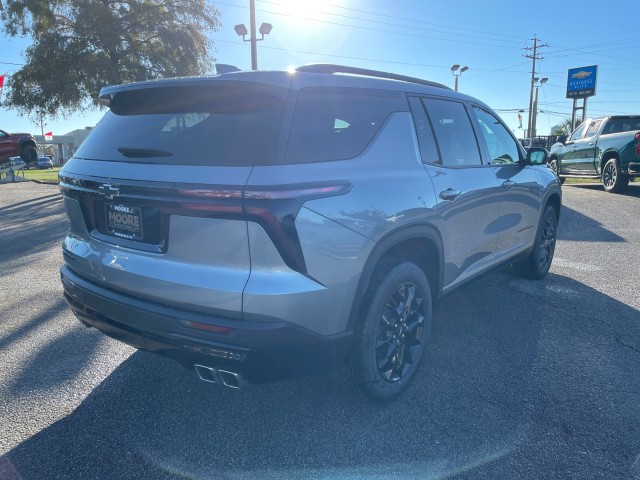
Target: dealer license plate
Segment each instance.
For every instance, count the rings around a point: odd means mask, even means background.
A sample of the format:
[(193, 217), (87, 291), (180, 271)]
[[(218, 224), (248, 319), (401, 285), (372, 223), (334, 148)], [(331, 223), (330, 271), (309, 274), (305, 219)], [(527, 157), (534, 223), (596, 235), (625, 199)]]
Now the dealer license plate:
[(118, 204), (110, 204), (106, 203), (106, 215), (107, 233), (114, 236), (131, 240), (142, 240), (143, 236), (142, 213), (140, 208)]

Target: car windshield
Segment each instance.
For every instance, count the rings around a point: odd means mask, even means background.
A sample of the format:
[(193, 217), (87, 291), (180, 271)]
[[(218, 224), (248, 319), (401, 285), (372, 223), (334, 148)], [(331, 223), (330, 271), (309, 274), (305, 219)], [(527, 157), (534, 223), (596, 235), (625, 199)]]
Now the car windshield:
[[(208, 87), (200, 86), (168, 87), (160, 89), (135, 90), (118, 93), (112, 103), (110, 112), (105, 115), (96, 129), (76, 153), (77, 157), (95, 160), (127, 162), (166, 163), (192, 165), (244, 165), (269, 164), (281, 162), (277, 155), (285, 103), (276, 88), (234, 84), (223, 84)], [(113, 143), (112, 138), (117, 138), (119, 142)]]

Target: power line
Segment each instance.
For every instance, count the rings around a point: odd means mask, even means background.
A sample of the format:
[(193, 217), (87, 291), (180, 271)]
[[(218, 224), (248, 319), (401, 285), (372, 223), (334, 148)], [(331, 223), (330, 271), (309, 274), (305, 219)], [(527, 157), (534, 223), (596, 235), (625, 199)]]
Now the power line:
[[(461, 30), (466, 31), (499, 37), (511, 38), (515, 41), (521, 42), (523, 37), (483, 31), (471, 29), (455, 26), (451, 26), (402, 17), (364, 10), (346, 7), (340, 5), (323, 3), (323, 6), (341, 9), (378, 17), (387, 18), (426, 25), (430, 25), (455, 30), (455, 32), (440, 32), (443, 33), (461, 35), (459, 32)], [(354, 19), (403, 27), (404, 28), (418, 28), (384, 22), (375, 21), (358, 17), (352, 17), (334, 13), (323, 10), (316, 10), (317, 12), (325, 14)], [(263, 0), (257, 0), (258, 2), (273, 5), (286, 7), (288, 5), (278, 2)], [(491, 40), (499, 40), (493, 38)]]
[[(445, 38), (441, 37), (415, 34), (382, 29), (358, 25), (330, 21), (294, 15), (278, 12), (266, 10), (256, 10), (262, 13), (266, 13), (285, 17), (311, 21), (331, 25), (367, 31), (397, 35), (408, 37), (444, 41), (455, 43), (470, 44), (475, 45), (488, 46), (496, 48), (520, 49), (516, 46), (501, 45), (497, 44), (481, 43), (474, 41), (457, 40), (456, 38)], [(216, 2), (216, 4), (245, 9), (248, 7), (222, 2)], [(454, 33), (439, 32), (450, 35), (461, 36)], [(402, 28), (407, 28), (406, 26), (400, 25), (395, 25)], [(359, 19), (357, 20), (370, 21), (365, 19)], [(497, 39), (491, 39), (489, 40), (502, 41)]]

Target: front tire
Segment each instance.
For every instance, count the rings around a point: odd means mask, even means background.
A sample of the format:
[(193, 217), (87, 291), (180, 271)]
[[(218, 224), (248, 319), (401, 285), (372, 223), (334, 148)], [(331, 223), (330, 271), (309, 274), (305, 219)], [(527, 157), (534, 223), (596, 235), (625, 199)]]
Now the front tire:
[(411, 383), (424, 359), (432, 318), (432, 298), (428, 280), (424, 272), (416, 264), (404, 262), (382, 271), (373, 280), (366, 298), (365, 315), (355, 333), (352, 357), (352, 370), (354, 383), (365, 395), (374, 400), (382, 402), (389, 401), (399, 396)]
[(565, 180), (565, 178), (560, 177), (559, 174), (559, 161), (554, 158), (550, 160), (549, 165), (549, 166), (559, 178), (561, 184), (564, 184)]
[(529, 257), (514, 264), (514, 267), (518, 273), (526, 277), (534, 279), (541, 279), (546, 276), (551, 266), (555, 250), (557, 234), (557, 217), (555, 209), (551, 206), (547, 206), (544, 212), (535, 240), (533, 249)]
[(629, 182), (629, 177), (621, 173), (617, 159), (612, 158), (606, 162), (605, 166), (602, 172), (602, 181), (605, 191), (612, 193), (617, 193), (623, 191), (627, 186)]

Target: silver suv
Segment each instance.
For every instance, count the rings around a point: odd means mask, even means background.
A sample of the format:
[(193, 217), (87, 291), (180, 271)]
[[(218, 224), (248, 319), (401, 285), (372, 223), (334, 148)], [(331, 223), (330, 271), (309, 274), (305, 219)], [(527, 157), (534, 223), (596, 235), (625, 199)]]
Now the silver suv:
[(399, 395), (411, 382), (425, 356), (434, 301), (466, 282), (494, 268), (510, 264), (527, 277), (542, 278), (548, 273), (554, 252), (562, 194), (557, 176), (546, 165), (545, 150), (533, 148), (526, 152), (503, 123), (484, 103), (433, 82), (375, 71), (331, 65), (308, 65), (291, 72), (237, 72), (206, 78), (181, 78), (103, 88), (99, 100), (110, 109), (59, 175), (70, 226), (63, 248), (65, 263), (61, 270), (65, 299), (82, 322), (135, 347), (169, 356), (196, 370), (203, 380), (235, 387), (349, 366), (354, 383), (369, 397), (385, 402)]

